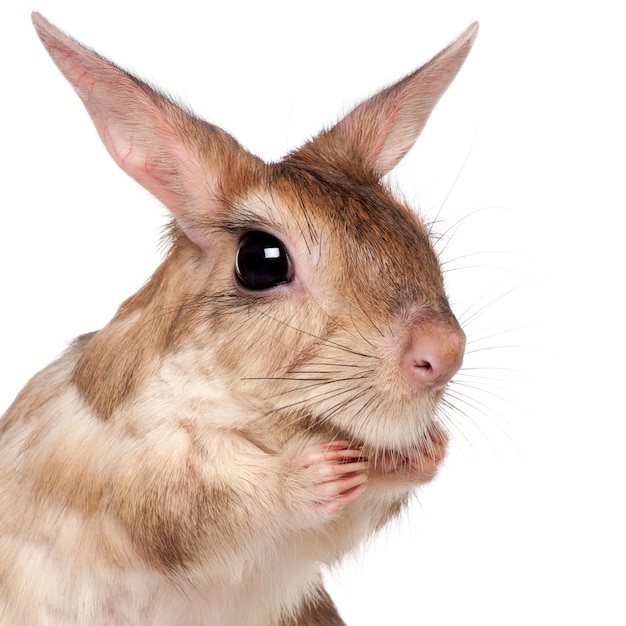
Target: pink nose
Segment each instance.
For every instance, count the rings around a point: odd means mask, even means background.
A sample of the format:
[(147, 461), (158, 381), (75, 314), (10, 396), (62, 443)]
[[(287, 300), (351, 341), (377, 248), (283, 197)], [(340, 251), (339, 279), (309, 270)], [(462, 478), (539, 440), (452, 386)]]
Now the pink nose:
[(465, 335), (461, 328), (455, 323), (433, 322), (425, 322), (416, 326), (412, 333), (412, 338), (402, 356), (401, 364), (404, 376), (409, 383), (418, 388), (429, 388), (438, 389), (444, 387), (451, 379), (461, 366), (465, 347)]

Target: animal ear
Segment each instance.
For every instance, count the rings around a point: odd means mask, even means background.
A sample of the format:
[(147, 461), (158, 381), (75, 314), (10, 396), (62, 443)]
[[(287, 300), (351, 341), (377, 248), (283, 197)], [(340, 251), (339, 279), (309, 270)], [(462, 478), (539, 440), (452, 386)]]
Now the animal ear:
[(202, 215), (211, 210), (211, 203), (217, 204), (223, 192), (224, 173), (231, 171), (231, 165), (234, 160), (240, 168), (243, 161), (262, 162), (243, 149), (230, 135), (218, 128), (200, 120), (147, 85), (62, 33), (36, 12), (32, 17), (37, 33), (55, 63), (81, 98), (106, 148), (118, 165), (168, 207), (187, 236), (199, 246), (205, 245)]
[(332, 128), (312, 142), (328, 154), (333, 154), (335, 159), (342, 156), (352, 162), (356, 162), (379, 178), (395, 167), (411, 148), (424, 127), (431, 112), (460, 69), (470, 50), (478, 30), (478, 24), (474, 23), (456, 40), (418, 70), (358, 105)]

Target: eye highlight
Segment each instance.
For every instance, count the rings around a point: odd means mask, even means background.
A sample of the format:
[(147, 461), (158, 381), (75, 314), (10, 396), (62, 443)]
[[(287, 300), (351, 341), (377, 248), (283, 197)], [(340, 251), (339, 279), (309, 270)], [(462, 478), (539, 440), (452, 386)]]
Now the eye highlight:
[(292, 268), (290, 259), (282, 242), (270, 234), (260, 231), (251, 231), (244, 234), (240, 239), (235, 261), (235, 272), (237, 279), (242, 286), (251, 290), (264, 290), (272, 288), (290, 281), (292, 277)]

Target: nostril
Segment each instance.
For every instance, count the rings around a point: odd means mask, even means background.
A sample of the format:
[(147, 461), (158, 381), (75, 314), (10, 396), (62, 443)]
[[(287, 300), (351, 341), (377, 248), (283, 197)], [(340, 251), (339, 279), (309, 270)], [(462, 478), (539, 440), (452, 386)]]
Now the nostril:
[(412, 332), (412, 339), (404, 352), (401, 365), (405, 379), (413, 386), (419, 388), (427, 387), (434, 388), (441, 388), (446, 385), (458, 370), (462, 362), (465, 345), (465, 335), (458, 326), (441, 323), (430, 323), (421, 325)]
[(441, 370), (440, 362), (432, 356), (430, 357), (416, 359), (413, 356), (412, 363), (412, 370), (410, 373), (417, 382), (421, 382), (424, 384), (430, 384), (440, 376)]
[(414, 363), (414, 367), (417, 368), (418, 374), (426, 376), (433, 374), (434, 369), (430, 362), (422, 360)]

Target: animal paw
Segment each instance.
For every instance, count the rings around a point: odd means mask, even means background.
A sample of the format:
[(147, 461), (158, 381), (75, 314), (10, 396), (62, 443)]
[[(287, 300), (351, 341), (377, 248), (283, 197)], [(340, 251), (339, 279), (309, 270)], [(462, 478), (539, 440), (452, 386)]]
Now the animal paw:
[(347, 441), (334, 441), (325, 443), (312, 443), (298, 449), (293, 455), (291, 461), (293, 466), (298, 466), (305, 477), (310, 488), (315, 512), (322, 516), (329, 516), (337, 513), (361, 494), (365, 488), (368, 477), (369, 462), (364, 456), (361, 448), (353, 446)]

